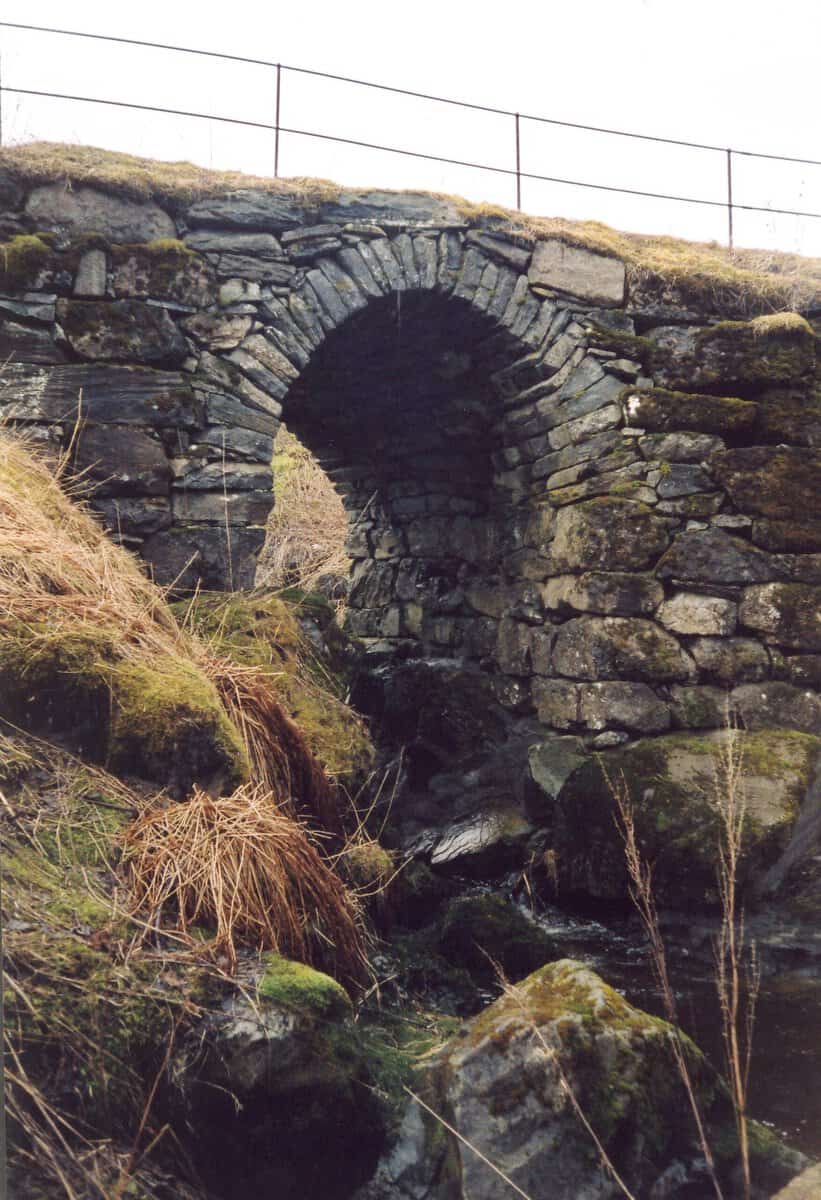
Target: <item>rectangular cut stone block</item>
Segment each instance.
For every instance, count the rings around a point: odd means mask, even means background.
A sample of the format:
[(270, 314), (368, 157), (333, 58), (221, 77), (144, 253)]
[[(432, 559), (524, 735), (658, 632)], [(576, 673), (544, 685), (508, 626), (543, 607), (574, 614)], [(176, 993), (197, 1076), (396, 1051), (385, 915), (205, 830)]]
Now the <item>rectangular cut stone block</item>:
[(271, 438), (275, 437), (280, 423), (274, 415), (247, 406), (235, 397), (217, 393), (210, 393), (206, 399), (206, 410), (209, 423), (221, 424), (265, 435)]
[(74, 295), (83, 298), (94, 298), (104, 296), (106, 289), (107, 267), (105, 252), (99, 249), (90, 249), (80, 257), (74, 288)]
[(239, 493), (217, 492), (176, 493), (172, 497), (174, 521), (214, 524), (247, 526), (264, 525), (270, 512), (273, 502), (272, 491), (248, 491)]
[(670, 714), (667, 707), (647, 684), (631, 682), (608, 681), (582, 685), (580, 689), (580, 717), (586, 727), (594, 731), (600, 731), (614, 725), (637, 733), (657, 733), (669, 728), (671, 721)]
[(582, 248), (570, 246), (558, 240), (548, 240), (536, 244), (528, 276), (531, 286), (543, 287), (581, 298), (602, 306), (617, 306), (623, 304), (625, 287), (625, 267), (621, 260), (604, 256)]
[(100, 423), (134, 424), (164, 428), (195, 428), (201, 425), (201, 406), (188, 385), (188, 380), (179, 373), (140, 368), (87, 364), (63, 364), (48, 368), (9, 363), (3, 370), (3, 386), (0, 395), (0, 415), (10, 420), (60, 421), (76, 419), (81, 410), (83, 418)]
[(579, 686), (568, 681), (559, 679), (535, 679), (532, 686), (534, 702), (540, 722), (553, 728), (564, 730), (569, 729), (579, 721)]
[(729, 636), (735, 631), (737, 607), (732, 601), (719, 597), (692, 593), (680, 592), (664, 602), (659, 609), (658, 618), (663, 626), (675, 633), (690, 635), (719, 636)]

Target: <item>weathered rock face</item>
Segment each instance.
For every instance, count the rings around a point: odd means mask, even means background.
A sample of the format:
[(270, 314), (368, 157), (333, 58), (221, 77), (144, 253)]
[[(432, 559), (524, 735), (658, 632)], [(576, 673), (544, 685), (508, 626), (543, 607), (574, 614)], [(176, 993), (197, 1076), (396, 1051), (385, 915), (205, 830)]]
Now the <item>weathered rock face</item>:
[[(582, 964), (566, 959), (544, 967), (475, 1018), (420, 1069), (416, 1090), (427, 1105), (457, 1130), (479, 1154), (448, 1132), (429, 1111), (414, 1103), (408, 1109), (397, 1144), (356, 1200), (505, 1200), (512, 1188), (488, 1163), (487, 1159), (526, 1195), (559, 1200), (623, 1195), (604, 1167), (594, 1144), (575, 1111), (571, 1093), (633, 1195), (678, 1198), (711, 1193), (682, 1084), (671, 1063), (671, 1026), (636, 1009)], [(714, 1074), (694, 1044), (685, 1039), (683, 1047), (709, 1138), (714, 1144), (718, 1169), (726, 1188), (737, 1155), (730, 1104)], [(757, 1196), (764, 1197), (801, 1169), (802, 1156), (781, 1148), (774, 1139), (752, 1153)]]
[[(200, 1170), (226, 1195), (261, 1189), (286, 1199), (321, 1193), (332, 1186), (344, 1193), (367, 1175), (384, 1134), (379, 1107), (370, 1094), (367, 1059), (352, 1020), (353, 1010), (346, 992), (334, 980), (309, 967), (267, 954), (249, 991), (231, 996), (220, 1011), (208, 1013), (203, 1027), (194, 1028), (176, 1052), (170, 1068), (180, 1119), (189, 1130), (187, 1150)], [(354, 1126), (362, 1140), (353, 1150), (349, 1133)]]
[[(628, 897), (628, 884), (623, 840), (619, 829), (616, 793), (626, 797), (633, 809), (637, 840), (646, 861), (653, 864), (653, 888), (660, 903), (680, 906), (717, 904), (716, 882), (722, 811), (727, 795), (724, 761), (729, 734), (722, 731), (706, 734), (684, 733), (645, 739), (591, 756), (578, 738), (552, 738), (531, 750), (529, 811), (551, 851), (559, 891), (613, 899)], [(736, 736), (741, 768), (737, 794), (746, 807), (739, 885), (749, 893), (760, 889), (768, 871), (783, 855), (803, 811), (814, 807), (815, 774), (821, 760), (821, 739), (811, 734), (771, 728)], [(639, 731), (640, 702), (628, 708), (634, 731)], [(690, 698), (694, 707), (706, 700)], [(734, 704), (743, 702), (733, 693)]]
[[(592, 739), (721, 725), (720, 689), (740, 689), (737, 708), (753, 728), (779, 721), (816, 729), (819, 639), (821, 390), (815, 333), (797, 314), (728, 321), (675, 308), (672, 288), (651, 306), (620, 260), (550, 238), (544, 241), (431, 196), (345, 191), (332, 198), (247, 189), (173, 205), (124, 199), (93, 187), (39, 186), (6, 176), (2, 196), (19, 229), (0, 254), (0, 355), (11, 358), (3, 373), (0, 413), (53, 452), (68, 443), (80, 408), (85, 425), (76, 461), (98, 488), (93, 501), (114, 534), (141, 553), (160, 581), (185, 588), (249, 586), (271, 503), (271, 443), (283, 416), (324, 464), (351, 513), (349, 629), (377, 653), (456, 660), (506, 714)], [(456, 685), (438, 740), (470, 722), (464, 689)], [(428, 774), (445, 769), (433, 721), (427, 724)]]

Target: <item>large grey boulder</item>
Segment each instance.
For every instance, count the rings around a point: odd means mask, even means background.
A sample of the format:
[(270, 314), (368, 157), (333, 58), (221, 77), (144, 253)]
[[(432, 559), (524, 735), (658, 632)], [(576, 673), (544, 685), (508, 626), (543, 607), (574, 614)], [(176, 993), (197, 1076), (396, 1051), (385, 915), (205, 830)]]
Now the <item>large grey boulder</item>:
[[(728, 731), (721, 730), (709, 733), (678, 733), (647, 739), (586, 757), (577, 744), (572, 771), (562, 775), (556, 787), (545, 766), (570, 738), (545, 742), (538, 754), (531, 750), (531, 781), (536, 799), (531, 802), (551, 851), (560, 895), (584, 894), (604, 899), (623, 899), (629, 894), (624, 847), (616, 822), (615, 790), (626, 792), (633, 807), (637, 840), (646, 861), (652, 864), (654, 889), (659, 902), (673, 907), (717, 904), (716, 868), (718, 863), (723, 754), (727, 747)], [(737, 735), (736, 749), (741, 761), (740, 788), (747, 807), (738, 880), (743, 891), (758, 889), (765, 875), (785, 851), (802, 806), (811, 802), (813, 780), (821, 755), (821, 739), (811, 734), (779, 729), (766, 729)], [(563, 749), (558, 762), (562, 769), (568, 756)]]
[(323, 1194), (333, 1185), (353, 1187), (367, 1170), (358, 1164), (363, 1155), (373, 1163), (384, 1133), (363, 1047), (348, 994), (335, 980), (305, 965), (268, 953), (249, 977), (244, 963), (242, 985), (228, 993), (221, 1006), (211, 1006), (202, 1020), (176, 1048), (169, 1067), (177, 1105), (190, 1131), (186, 1147), (201, 1174), (221, 1182), (219, 1194), (227, 1194), (226, 1183), (237, 1190), (229, 1194), (275, 1195), (281, 1200)]
[[(415, 1090), (426, 1106), (410, 1104), (396, 1145), (357, 1200), (507, 1200), (517, 1190), (535, 1200), (600, 1200), (623, 1195), (578, 1116), (578, 1106), (628, 1187), (638, 1197), (680, 1198), (712, 1194), (684, 1089), (672, 1061), (673, 1027), (635, 1008), (583, 964), (567, 959), (544, 966), (474, 1019), (419, 1069)], [(681, 1044), (726, 1192), (737, 1160), (733, 1115), (726, 1091), (697, 1047), (682, 1035)], [(807, 1160), (765, 1136), (755, 1141), (753, 1168), (757, 1196), (765, 1196), (800, 1170)], [(459, 1131), (458, 1139), (441, 1121)]]

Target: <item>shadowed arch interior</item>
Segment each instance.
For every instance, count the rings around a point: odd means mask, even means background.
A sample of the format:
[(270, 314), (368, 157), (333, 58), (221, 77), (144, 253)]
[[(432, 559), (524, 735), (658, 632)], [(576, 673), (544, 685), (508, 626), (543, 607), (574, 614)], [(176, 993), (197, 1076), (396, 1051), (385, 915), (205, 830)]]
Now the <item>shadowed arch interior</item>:
[(413, 290), (378, 298), (330, 332), (291, 388), (282, 414), (286, 423), (315, 454), (342, 493), (353, 524), (350, 548), (355, 561), (351, 597), (353, 629), (364, 637), (418, 639), (439, 649), (478, 651), (476, 613), (466, 595), (492, 568), (509, 500), (494, 484), (493, 452), (499, 440), (493, 431), (501, 416), (501, 402), (491, 382), (492, 372), (521, 354), (521, 344), (495, 321), (460, 298)]

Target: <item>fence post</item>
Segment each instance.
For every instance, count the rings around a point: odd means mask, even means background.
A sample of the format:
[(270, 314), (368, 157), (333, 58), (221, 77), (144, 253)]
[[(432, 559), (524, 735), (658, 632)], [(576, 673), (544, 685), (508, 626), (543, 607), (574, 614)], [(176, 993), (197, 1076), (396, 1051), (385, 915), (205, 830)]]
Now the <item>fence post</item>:
[(516, 155), (516, 206), (517, 210), (521, 211), (521, 172), (520, 149), (520, 117), (519, 113), (515, 113), (515, 133)]
[(733, 249), (733, 207), (732, 184), (732, 150), (727, 147), (726, 154), (727, 171), (728, 217), (728, 240), (729, 248)]
[(274, 167), (274, 175), (276, 179), (279, 174), (279, 153), (280, 131), (280, 112), (281, 90), (281, 64), (276, 64), (276, 96), (275, 119), (275, 144)]

